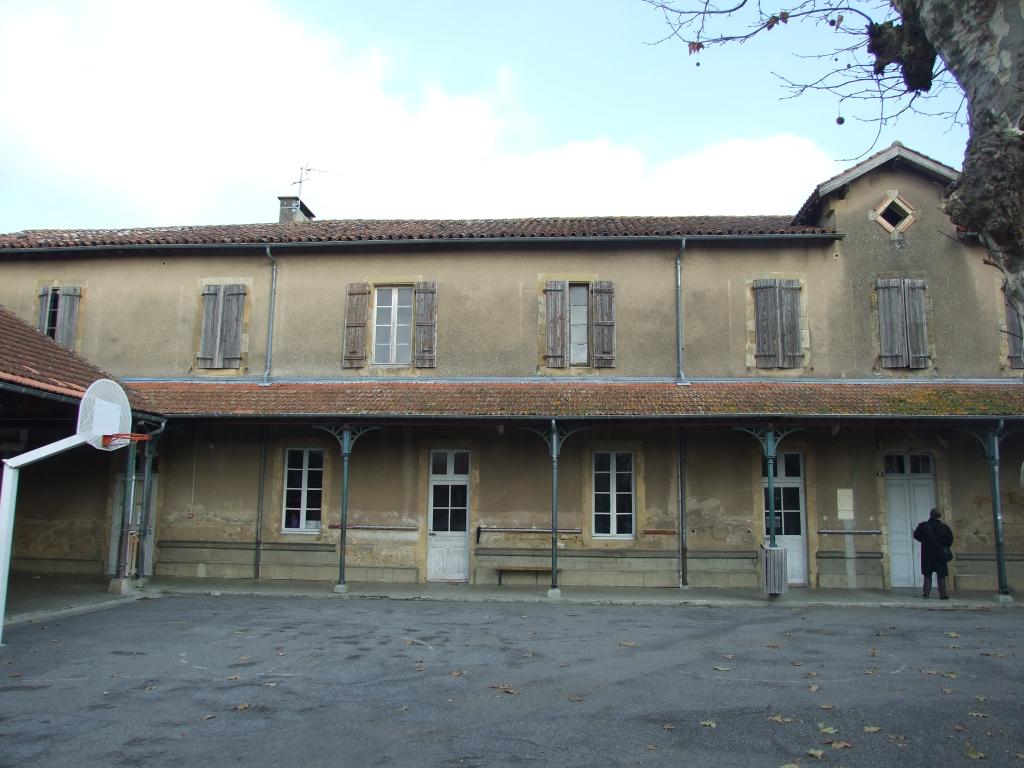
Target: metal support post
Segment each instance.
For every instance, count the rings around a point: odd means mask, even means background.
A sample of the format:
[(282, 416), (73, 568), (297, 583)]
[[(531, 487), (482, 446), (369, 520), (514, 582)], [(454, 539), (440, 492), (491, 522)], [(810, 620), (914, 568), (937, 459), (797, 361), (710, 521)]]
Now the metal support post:
[(556, 419), (551, 418), (549, 429), (523, 428), (540, 436), (548, 446), (552, 463), (551, 490), (551, 585), (546, 596), (557, 599), (561, 596), (557, 578), (558, 570), (557, 560), (558, 530), (558, 462), (562, 445), (569, 436), (583, 429), (582, 427), (571, 429), (558, 428)]
[(338, 582), (333, 590), (337, 593), (346, 593), (348, 589), (345, 576), (349, 495), (349, 477), (351, 452), (356, 441), (363, 435), (381, 427), (369, 426), (354, 427), (347, 424), (337, 427), (327, 427), (319, 426), (315, 428), (332, 434), (338, 441), (342, 457), (342, 485), (339, 540), (339, 559)]
[(116, 579), (122, 580), (127, 578), (128, 566), (127, 562), (129, 550), (132, 518), (134, 513), (136, 461), (136, 443), (132, 442), (127, 446), (126, 467), (123, 489), (123, 501), (116, 572)]

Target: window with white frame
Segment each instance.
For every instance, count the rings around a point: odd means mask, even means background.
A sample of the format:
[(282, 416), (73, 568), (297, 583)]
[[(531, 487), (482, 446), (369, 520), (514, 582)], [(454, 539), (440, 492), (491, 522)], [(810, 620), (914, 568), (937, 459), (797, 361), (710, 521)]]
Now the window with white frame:
[(410, 365), (412, 361), (413, 303), (413, 286), (386, 286), (376, 288), (375, 296), (374, 349), (373, 363), (379, 365)]
[(593, 454), (593, 535), (597, 537), (607, 537), (630, 538), (634, 537), (635, 499), (634, 455), (631, 451), (598, 451)]
[(286, 460), (283, 512), (283, 530), (287, 532), (317, 532), (321, 531), (323, 494), (324, 451), (312, 449), (287, 449)]

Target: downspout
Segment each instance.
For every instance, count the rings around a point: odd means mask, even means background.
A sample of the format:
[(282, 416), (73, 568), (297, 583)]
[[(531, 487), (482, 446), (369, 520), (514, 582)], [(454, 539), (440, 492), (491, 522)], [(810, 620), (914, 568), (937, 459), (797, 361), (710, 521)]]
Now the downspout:
[(278, 265), (271, 252), (269, 244), (265, 249), (266, 256), (270, 259), (271, 265), (271, 280), (269, 302), (267, 337), (265, 369), (263, 376), (263, 383), (267, 385), (271, 372), (273, 348), (273, 342), (275, 311), (277, 278), (278, 274)]
[(684, 428), (680, 425), (676, 427), (677, 484), (678, 494), (678, 528), (679, 562), (679, 585), (681, 589), (688, 587), (687, 558), (686, 484), (685, 469), (685, 451), (686, 445)]
[(115, 578), (110, 587), (111, 593), (118, 593), (125, 588), (124, 584), (127, 577), (127, 565), (132, 514), (134, 510), (135, 492), (135, 483), (137, 452), (137, 442), (129, 442), (127, 447), (125, 477), (123, 485), (123, 498)]
[(681, 264), (686, 248), (686, 237), (680, 239), (680, 247), (675, 259), (676, 318), (676, 342), (677, 364), (676, 377), (680, 382), (684, 380), (683, 349), (684, 337), (683, 299), (682, 294)]
[(263, 430), (260, 453), (258, 485), (258, 494), (256, 516), (254, 567), (254, 578), (258, 580), (261, 578), (262, 541), (262, 526), (264, 514), (266, 465), (269, 427), (264, 426)]
[(144, 579), (146, 575), (146, 544), (152, 533), (153, 508), (154, 504), (153, 494), (152, 471), (153, 461), (159, 439), (166, 428), (167, 420), (162, 420), (157, 429), (149, 433), (150, 439), (144, 443), (144, 467), (143, 471), (142, 510), (139, 528), (140, 535), (138, 556), (137, 579)]

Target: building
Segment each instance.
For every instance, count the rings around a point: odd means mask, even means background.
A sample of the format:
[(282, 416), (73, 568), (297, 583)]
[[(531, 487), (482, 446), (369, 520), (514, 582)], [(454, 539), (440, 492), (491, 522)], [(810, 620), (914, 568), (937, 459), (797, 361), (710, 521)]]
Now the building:
[[(168, 427), (154, 444), (152, 527), (139, 522), (144, 575), (338, 580), (341, 555), (347, 580), (548, 583), (553, 551), (560, 585), (731, 586), (758, 584), (758, 547), (771, 539), (767, 466), (791, 585), (885, 588), (920, 584), (910, 532), (936, 505), (956, 534), (955, 588), (1002, 589), (1020, 575), (1024, 543), (1024, 501), (1015, 477), (1024, 457), (1021, 338), (1015, 313), (1007, 313), (999, 274), (968, 234), (957, 232), (938, 206), (955, 171), (896, 143), (815, 189), (796, 216), (628, 217), (469, 221), (319, 220), (296, 198), (282, 198), (280, 223), (90, 231), (29, 231), (0, 236), (0, 303), (59, 342), (118, 376)], [(22, 568), (63, 568), (59, 554), (39, 548), (20, 518), (15, 563)]]

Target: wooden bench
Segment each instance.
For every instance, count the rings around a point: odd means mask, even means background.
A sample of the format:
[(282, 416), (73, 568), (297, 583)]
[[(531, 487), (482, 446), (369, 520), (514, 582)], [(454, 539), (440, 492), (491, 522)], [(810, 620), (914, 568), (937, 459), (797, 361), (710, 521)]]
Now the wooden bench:
[[(551, 569), (550, 565), (504, 565), (495, 567), (498, 575), (498, 586), (502, 585), (503, 581), (503, 575), (506, 573), (533, 573), (540, 574), (544, 573), (551, 574)], [(561, 567), (556, 570), (561, 573)]]

